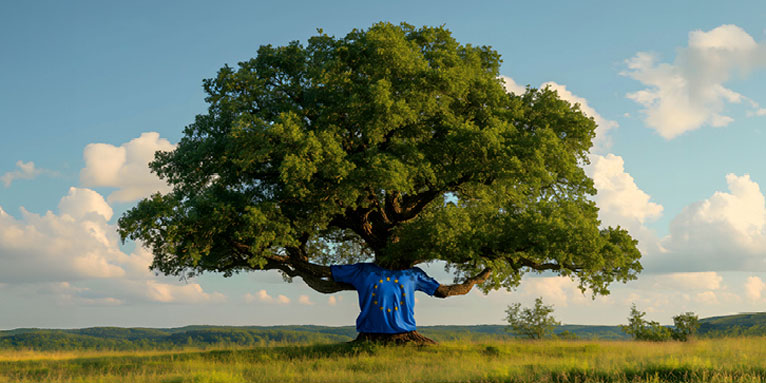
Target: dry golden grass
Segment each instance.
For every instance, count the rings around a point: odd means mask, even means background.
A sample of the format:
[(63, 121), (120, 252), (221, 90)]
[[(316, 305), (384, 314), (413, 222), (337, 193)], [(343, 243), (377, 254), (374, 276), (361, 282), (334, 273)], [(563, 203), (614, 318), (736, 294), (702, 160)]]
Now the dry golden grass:
[(699, 340), (687, 343), (660, 343), (617, 341), (513, 341), (489, 343), (451, 342), (429, 347), (338, 344), (334, 345), (288, 346), (240, 349), (128, 352), (65, 352), (39, 353), (32, 351), (0, 351), (0, 382), (313, 382), (639, 382), (761, 382), (766, 380), (766, 338), (733, 338), (729, 339)]

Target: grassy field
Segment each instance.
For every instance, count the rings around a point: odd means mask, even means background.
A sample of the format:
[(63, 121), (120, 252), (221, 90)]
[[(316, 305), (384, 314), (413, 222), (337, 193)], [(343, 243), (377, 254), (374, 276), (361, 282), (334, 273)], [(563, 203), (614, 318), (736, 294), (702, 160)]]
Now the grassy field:
[(422, 382), (757, 382), (766, 381), (766, 338), (751, 338), (706, 339), (685, 343), (653, 343), (622, 341), (510, 341), (491, 343), (448, 343), (427, 347), (360, 345), (342, 344), (234, 349), (127, 352), (64, 352), (0, 351), (0, 382)]

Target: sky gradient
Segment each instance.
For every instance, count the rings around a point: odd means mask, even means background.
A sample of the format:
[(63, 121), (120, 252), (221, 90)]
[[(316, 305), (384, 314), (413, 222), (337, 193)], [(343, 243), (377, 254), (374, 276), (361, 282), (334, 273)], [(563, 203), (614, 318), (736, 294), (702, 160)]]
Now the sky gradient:
[[(635, 282), (611, 285), (612, 294), (594, 299), (579, 292), (574, 281), (549, 274), (528, 275), (517, 289), (440, 300), (417, 294), (416, 319), (420, 325), (502, 323), (506, 306), (517, 301), (529, 306), (538, 295), (555, 306), (555, 317), (567, 324), (624, 324), (633, 302), (653, 320), (671, 324), (673, 315), (690, 310), (702, 317), (766, 309), (766, 202), (761, 185), (766, 183), (765, 125), (766, 120), (766, 4), (759, 2), (650, 1), (620, 4), (605, 1), (525, 3), (493, 0), (474, 5), (462, 1), (380, 2), (337, 1), (315, 2), (68, 2), (38, 1), (0, 4), (0, 236), (0, 329), (27, 327), (63, 328), (97, 326), (167, 327), (194, 324), (249, 325), (301, 324), (353, 325), (359, 310), (354, 292), (320, 295), (298, 280), (288, 285), (274, 272), (245, 273), (228, 278), (212, 274), (186, 281), (152, 274), (147, 268), (152, 255), (131, 243), (120, 244), (115, 229), (117, 219), (139, 199), (168, 187), (149, 173), (146, 164), (156, 150), (172, 150), (186, 125), (206, 109), (201, 84), (221, 67), (252, 58), (260, 45), (305, 41), (320, 28), (336, 38), (379, 21), (425, 25), (445, 25), (459, 42), (492, 46), (503, 58), (501, 73), (510, 92), (520, 92), (526, 85), (554, 87), (561, 97), (576, 103), (600, 125), (588, 172), (600, 193), (595, 197), (603, 224), (624, 226), (639, 240), (644, 270)], [(442, 283), (453, 282), (438, 263), (422, 267)]]

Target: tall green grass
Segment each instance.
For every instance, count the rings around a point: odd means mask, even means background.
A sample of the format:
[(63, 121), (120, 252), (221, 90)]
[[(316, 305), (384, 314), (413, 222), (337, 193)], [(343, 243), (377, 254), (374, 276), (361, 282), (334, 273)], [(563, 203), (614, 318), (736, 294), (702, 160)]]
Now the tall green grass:
[(654, 343), (623, 341), (506, 341), (490, 343), (449, 342), (434, 346), (385, 346), (366, 344), (345, 344), (269, 347), (244, 349), (192, 350), (165, 352), (42, 353), (30, 351), (0, 352), (0, 382), (308, 382), (759, 382), (766, 381), (766, 338), (701, 339), (686, 343)]

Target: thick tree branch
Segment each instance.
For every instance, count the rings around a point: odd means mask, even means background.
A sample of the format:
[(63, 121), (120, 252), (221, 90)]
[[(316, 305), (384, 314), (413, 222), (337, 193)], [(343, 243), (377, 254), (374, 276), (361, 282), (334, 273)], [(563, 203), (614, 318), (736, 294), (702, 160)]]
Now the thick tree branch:
[(338, 214), (333, 217), (329, 223), (329, 226), (334, 226), (341, 229), (349, 229), (353, 231), (363, 239), (367, 245), (374, 250), (382, 249), (386, 245), (391, 226), (385, 222), (383, 215), (379, 213), (374, 206), (366, 207), (359, 207), (355, 209), (347, 208), (343, 214)]
[(317, 292), (328, 294), (348, 290), (356, 290), (352, 285), (325, 279), (311, 272), (312, 267), (325, 268), (329, 269), (329, 267), (310, 264), (310, 267), (304, 267), (307, 265), (303, 265), (299, 267), (291, 267), (291, 265), (286, 264), (269, 260), (263, 269), (275, 269), (283, 272), (290, 277), (293, 278), (297, 276), (301, 277), (306, 284)]
[(536, 271), (555, 270), (568, 269), (566, 270), (577, 271), (582, 270), (582, 268), (575, 265), (564, 264), (558, 263), (536, 263), (532, 261), (525, 258), (519, 258), (518, 261), (511, 261), (514, 268), (518, 270), (522, 267), (528, 267)]
[(461, 284), (445, 285), (440, 285), (437, 289), (434, 295), (435, 297), (444, 298), (456, 295), (464, 295), (468, 293), (474, 285), (482, 283), (488, 279), (492, 272), (490, 268), (486, 268), (477, 275), (468, 279)]
[(299, 247), (294, 247), (290, 246), (285, 248), (291, 260), (298, 262), (302, 261), (307, 262), (308, 260), (308, 255), (306, 247), (310, 236), (309, 234), (304, 232), (298, 239), (299, 243)]
[[(386, 192), (382, 202), (378, 200), (378, 195), (374, 189), (368, 187), (365, 195), (359, 197), (357, 208), (353, 209), (346, 207), (342, 214), (337, 214), (330, 220), (329, 225), (344, 229), (350, 229), (360, 236), (375, 252), (387, 246), (390, 239), (395, 243), (397, 238), (390, 238), (394, 228), (417, 217), (427, 205), (446, 190), (456, 187), (471, 180), (474, 174), (469, 172), (440, 188), (431, 187), (419, 193), (408, 195), (395, 190)], [(339, 202), (340, 207), (345, 205)]]
[[(274, 254), (266, 255), (267, 263), (260, 269), (265, 270), (280, 270), (290, 277), (293, 278), (297, 276), (302, 278), (307, 285), (318, 292), (328, 294), (346, 290), (356, 290), (352, 285), (336, 282), (332, 280), (331, 268), (328, 266), (318, 265), (304, 260), (299, 248), (287, 248), (289, 256), (282, 256)], [(239, 243), (235, 243), (236, 252), (252, 256), (247, 245)]]
[(385, 198), (385, 204), (381, 212), (393, 225), (406, 222), (414, 218), (432, 201), (442, 193), (438, 190), (427, 189), (426, 191), (412, 195), (403, 195), (397, 191), (387, 192)]
[[(536, 271), (544, 271), (551, 270), (555, 271), (564, 269), (572, 271), (578, 271), (583, 270), (583, 267), (571, 264), (550, 262), (542, 263), (535, 262), (527, 258), (516, 256), (517, 257), (509, 256), (506, 259), (514, 270), (519, 270), (526, 267)], [(482, 247), (480, 252), (483, 257), (493, 260), (499, 259), (499, 258), (504, 256), (487, 247)], [(518, 250), (514, 253), (523, 253), (523, 250)]]

